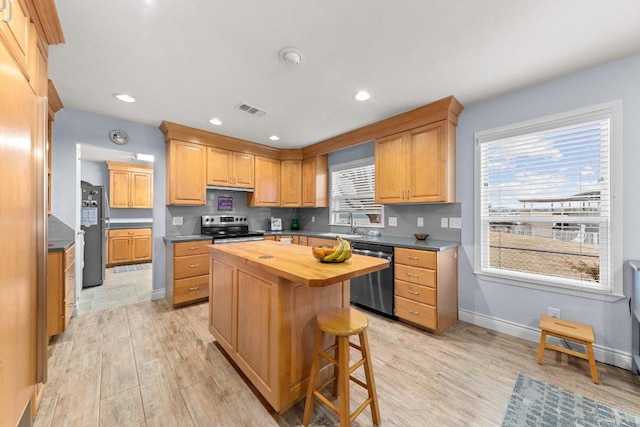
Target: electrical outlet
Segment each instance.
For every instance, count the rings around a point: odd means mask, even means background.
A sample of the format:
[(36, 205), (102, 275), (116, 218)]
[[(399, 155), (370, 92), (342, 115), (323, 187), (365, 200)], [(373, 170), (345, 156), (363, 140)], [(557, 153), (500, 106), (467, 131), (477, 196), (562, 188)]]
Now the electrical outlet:
[(389, 217), (389, 226), (397, 226), (397, 217)]
[(418, 218), (417, 219), (417, 226), (419, 227), (423, 227), (424, 225), (424, 219), (420, 217)]
[(173, 217), (173, 225), (183, 225), (183, 217)]
[(550, 316), (556, 318), (561, 318), (561, 310), (558, 308), (548, 307), (548, 316)]
[(447, 218), (441, 218), (441, 228), (448, 228), (449, 226), (449, 219)]
[(315, 223), (315, 216), (312, 216), (311, 221), (313, 223)]
[(449, 227), (455, 229), (461, 229), (461, 224), (462, 226), (461, 219), (462, 218), (456, 217), (450, 217), (449, 220)]

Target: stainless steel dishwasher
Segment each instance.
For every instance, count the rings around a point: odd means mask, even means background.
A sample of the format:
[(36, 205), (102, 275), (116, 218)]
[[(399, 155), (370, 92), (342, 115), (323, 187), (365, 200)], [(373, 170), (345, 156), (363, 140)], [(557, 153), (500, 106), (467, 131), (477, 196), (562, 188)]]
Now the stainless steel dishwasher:
[(351, 295), (350, 302), (358, 306), (370, 310), (391, 318), (395, 318), (394, 313), (394, 281), (393, 258), (393, 247), (365, 242), (354, 241), (352, 244), (354, 254), (383, 258), (389, 261), (390, 265), (387, 269), (381, 270), (351, 279)]

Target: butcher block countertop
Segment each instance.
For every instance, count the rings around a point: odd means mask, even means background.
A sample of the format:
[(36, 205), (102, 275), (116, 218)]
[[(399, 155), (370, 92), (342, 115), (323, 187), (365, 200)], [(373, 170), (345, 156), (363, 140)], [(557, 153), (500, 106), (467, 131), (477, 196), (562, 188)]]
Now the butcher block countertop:
[(265, 240), (227, 244), (209, 245), (208, 250), (213, 258), (225, 258), (230, 257), (243, 263), (286, 279), (310, 287), (323, 287), (379, 270), (389, 267), (389, 262), (382, 259), (354, 254), (350, 259), (342, 263), (321, 263), (312, 256), (311, 247), (279, 243), (281, 242)]

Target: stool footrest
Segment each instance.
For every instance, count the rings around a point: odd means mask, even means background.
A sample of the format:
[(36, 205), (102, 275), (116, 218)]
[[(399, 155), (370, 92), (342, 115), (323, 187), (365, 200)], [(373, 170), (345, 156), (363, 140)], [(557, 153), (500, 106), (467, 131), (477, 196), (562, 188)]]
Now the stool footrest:
[(338, 366), (339, 363), (338, 360), (333, 357), (327, 353), (323, 351), (321, 351), (319, 355), (330, 362), (336, 366)]
[(367, 398), (350, 416), (350, 422), (353, 422), (358, 415), (371, 403), (372, 399), (373, 398)]
[(320, 400), (331, 409), (336, 413), (339, 414), (340, 412), (339, 408), (337, 406), (318, 391), (313, 391), (313, 395)]
[(545, 346), (546, 349), (550, 349), (553, 350), (574, 356), (580, 358), (587, 360), (589, 359), (587, 354), (583, 353), (570, 349), (558, 346), (554, 344), (547, 343)]
[(353, 373), (356, 370), (366, 362), (367, 361), (363, 358), (361, 358), (361, 359), (352, 365), (349, 370), (349, 374)]

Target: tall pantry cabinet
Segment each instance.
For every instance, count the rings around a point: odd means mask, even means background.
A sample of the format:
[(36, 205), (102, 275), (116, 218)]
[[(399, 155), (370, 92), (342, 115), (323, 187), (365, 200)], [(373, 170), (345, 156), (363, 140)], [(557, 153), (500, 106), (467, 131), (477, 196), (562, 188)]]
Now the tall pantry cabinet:
[(64, 42), (53, 0), (7, 0), (0, 12), (0, 219), (0, 251), (3, 257), (0, 281), (0, 426), (14, 426), (31, 418), (38, 403), (41, 388), (38, 384), (46, 381), (46, 353), (47, 349), (46, 312), (46, 264), (47, 250), (46, 231), (47, 217), (46, 128), (48, 107), (47, 98), (48, 83), (47, 74), (48, 45)]

